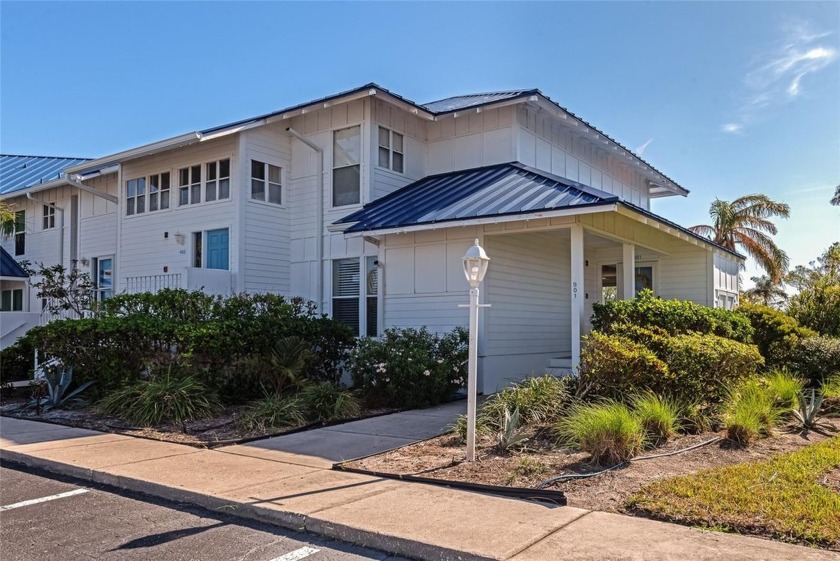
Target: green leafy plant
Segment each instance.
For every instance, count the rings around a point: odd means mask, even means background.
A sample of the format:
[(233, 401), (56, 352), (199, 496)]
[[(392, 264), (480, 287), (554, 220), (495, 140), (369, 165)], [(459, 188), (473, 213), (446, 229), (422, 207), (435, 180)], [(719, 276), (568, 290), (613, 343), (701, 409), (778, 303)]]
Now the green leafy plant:
[(34, 396), (22, 409), (34, 408), (39, 412), (57, 408), (85, 403), (79, 395), (94, 383), (91, 381), (81, 384), (72, 391), (68, 391), (73, 381), (73, 369), (65, 367), (57, 362), (45, 365), (43, 369), (45, 378), (35, 380), (30, 384), (34, 386)]
[(643, 448), (646, 440), (645, 430), (641, 421), (623, 404), (609, 399), (595, 403), (573, 405), (568, 414), (556, 423), (555, 427), (560, 443), (572, 446), (589, 453), (594, 463), (610, 465), (626, 461), (640, 452)]
[(796, 406), (798, 393), (803, 392), (804, 386), (804, 382), (791, 372), (783, 369), (777, 369), (764, 376), (764, 380), (771, 395), (782, 409), (790, 409)]
[(360, 401), (351, 392), (336, 384), (329, 382), (321, 382), (305, 385), (297, 395), (300, 401), (300, 406), (303, 414), (307, 420), (315, 422), (328, 422), (336, 420), (357, 417), (361, 411)]
[(800, 391), (797, 395), (798, 407), (793, 410), (793, 414), (799, 421), (805, 430), (821, 430), (834, 431), (834, 427), (829, 424), (819, 422), (819, 417), (824, 397), (823, 394), (814, 389)]
[(801, 325), (796, 319), (777, 309), (767, 306), (744, 302), (738, 308), (738, 312), (748, 318), (754, 330), (753, 341), (757, 346), (767, 365), (774, 368), (782, 368), (790, 365), (793, 353), (802, 339), (817, 336), (815, 332)]
[(750, 379), (733, 388), (728, 389), (729, 399), (724, 405), (722, 420), (727, 432), (727, 438), (741, 445), (748, 445), (758, 438), (768, 436), (776, 425), (780, 422), (782, 411), (777, 405), (775, 397), (761, 380), (755, 379)]
[(820, 336), (800, 339), (792, 350), (790, 360), (790, 368), (806, 378), (810, 386), (817, 386), (821, 380), (834, 374), (840, 375), (840, 338)]
[(292, 396), (281, 396), (271, 393), (267, 393), (263, 398), (252, 403), (237, 420), (237, 425), (244, 430), (265, 433), (273, 429), (302, 426), (306, 420), (301, 409), (301, 402), (299, 398)]
[(497, 435), (497, 445), (499, 449), (505, 452), (523, 443), (529, 439), (521, 424), (520, 410), (517, 408), (512, 411), (505, 410), (504, 415), (500, 429)]
[(215, 392), (211, 390), (195, 375), (179, 375), (171, 367), (162, 372), (155, 373), (150, 380), (144, 380), (115, 391), (99, 402), (99, 407), (104, 413), (112, 415), (132, 424), (151, 428), (166, 423), (175, 423), (185, 428), (185, 423), (198, 419), (210, 417), (221, 410), (221, 404)]
[(262, 360), (264, 367), (262, 371), (262, 378), (277, 396), (291, 391), (297, 390), (305, 384), (303, 376), (310, 362), (317, 357), (311, 349), (311, 344), (299, 336), (287, 336), (278, 340), (266, 359)]
[(661, 444), (677, 434), (683, 409), (675, 400), (657, 395), (651, 392), (635, 395), (631, 400), (632, 413), (638, 418), (645, 430), (648, 442), (655, 446)]

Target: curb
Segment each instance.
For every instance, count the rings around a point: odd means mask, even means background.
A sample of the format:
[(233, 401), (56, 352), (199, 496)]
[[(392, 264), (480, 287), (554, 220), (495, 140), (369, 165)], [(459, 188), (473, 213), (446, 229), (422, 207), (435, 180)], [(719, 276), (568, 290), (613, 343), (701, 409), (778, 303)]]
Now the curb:
[(9, 450), (1, 450), (0, 456), (3, 460), (23, 466), (35, 468), (51, 473), (56, 474), (174, 502), (188, 504), (212, 511), (220, 511), (232, 516), (260, 522), (381, 551), (391, 555), (398, 555), (424, 561), (498, 561), (493, 558), (399, 537), (355, 528), (320, 520), (316, 517), (266, 508), (257, 505), (232, 501), (208, 495), (123, 476), (112, 475), (87, 468), (83, 468), (35, 457)]

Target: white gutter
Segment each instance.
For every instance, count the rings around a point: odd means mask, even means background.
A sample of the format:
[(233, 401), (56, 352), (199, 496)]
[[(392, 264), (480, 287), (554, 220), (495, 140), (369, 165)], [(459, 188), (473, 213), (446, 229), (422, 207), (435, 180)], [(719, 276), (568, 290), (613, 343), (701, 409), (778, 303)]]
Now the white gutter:
[(59, 250), (60, 248), (59, 262), (63, 267), (64, 263), (64, 233), (65, 215), (64, 208), (60, 207), (54, 203), (49, 203), (35, 197), (28, 191), (26, 194), (27, 199), (55, 209), (59, 211), (61, 216), (60, 221), (59, 234), (60, 232), (60, 241)]
[(324, 241), (324, 220), (323, 216), (324, 196), (324, 182), (323, 178), (324, 170), (324, 152), (320, 147), (290, 127), (286, 127), (286, 131), (291, 135), (312, 149), (318, 154), (316, 175), (317, 173), (317, 194), (316, 217), (317, 238), (316, 241), (316, 259), (318, 263), (317, 284), (317, 302), (319, 310), (323, 309), (324, 277), (323, 251)]
[[(489, 217), (483, 217), (450, 221), (444, 221), (433, 223), (355, 232), (345, 233), (346, 238), (408, 233), (412, 232), (482, 225), (525, 221), (554, 218), (597, 213), (617, 211), (617, 203), (609, 203), (602, 205), (596, 205), (588, 207), (545, 211)], [(346, 224), (347, 229), (354, 224)], [(331, 231), (342, 231), (337, 228)], [(337, 227), (346, 225), (333, 225)]]
[(202, 135), (198, 132), (193, 132), (145, 145), (132, 149), (120, 152), (101, 158), (84, 162), (70, 167), (65, 170), (68, 175), (76, 174), (87, 169), (99, 169), (111, 166), (128, 160), (155, 154), (164, 151), (189, 145), (201, 141)]
[(84, 184), (79, 181), (80, 177), (77, 175), (65, 180), (67, 184), (78, 188), (83, 191), (87, 192), (104, 199), (117, 205), (119, 201), (118, 197), (100, 191)]

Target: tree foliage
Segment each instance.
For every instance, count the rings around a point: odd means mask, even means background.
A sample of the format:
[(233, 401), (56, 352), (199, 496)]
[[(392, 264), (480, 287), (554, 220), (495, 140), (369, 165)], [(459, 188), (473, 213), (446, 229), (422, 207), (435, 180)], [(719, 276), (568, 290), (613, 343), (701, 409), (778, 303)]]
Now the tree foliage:
[(788, 297), (782, 284), (774, 282), (768, 275), (763, 275), (758, 277), (750, 277), (754, 284), (753, 288), (746, 290), (743, 295), (746, 300), (752, 303), (773, 307), (779, 306), (787, 301)]
[(791, 298), (788, 313), (802, 324), (825, 336), (840, 337), (840, 242), (835, 242), (815, 261), (806, 266), (798, 266), (788, 276), (788, 283), (797, 288), (800, 292)]

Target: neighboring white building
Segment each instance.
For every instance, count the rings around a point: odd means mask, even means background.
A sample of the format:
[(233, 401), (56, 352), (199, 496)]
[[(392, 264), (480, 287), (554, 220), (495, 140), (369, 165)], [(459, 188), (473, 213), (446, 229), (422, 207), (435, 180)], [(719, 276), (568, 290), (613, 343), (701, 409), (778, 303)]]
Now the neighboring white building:
[[(388, 326), (427, 326), (436, 332), (467, 324), (466, 289), (460, 258), (477, 237), (492, 259), (482, 296), (491, 306), (483, 316), (479, 353), (483, 392), (494, 391), (511, 379), (552, 367), (567, 368), (578, 361), (581, 335), (588, 332), (593, 303), (607, 298), (632, 296), (645, 285), (663, 297), (685, 299), (709, 306), (733, 306), (738, 297), (737, 272), (743, 258), (649, 212), (651, 198), (689, 194), (686, 190), (615, 141), (536, 90), (472, 94), (419, 105), (373, 84), (251, 119), (185, 135), (92, 160), (68, 164), (59, 178), (28, 184), (10, 184), (0, 170), (0, 199), (26, 211), (27, 260), (77, 262), (98, 280), (102, 298), (116, 291), (153, 291), (165, 287), (201, 288), (212, 293), (271, 291), (313, 299), (323, 311), (351, 323), (360, 334), (376, 335)], [(63, 240), (44, 226), (50, 212), (43, 203), (55, 203), (64, 216)], [(13, 240), (2, 243), (12, 253)]]

